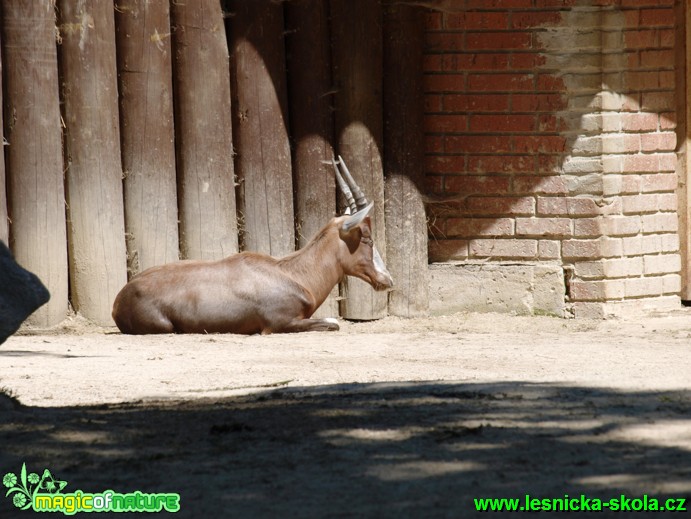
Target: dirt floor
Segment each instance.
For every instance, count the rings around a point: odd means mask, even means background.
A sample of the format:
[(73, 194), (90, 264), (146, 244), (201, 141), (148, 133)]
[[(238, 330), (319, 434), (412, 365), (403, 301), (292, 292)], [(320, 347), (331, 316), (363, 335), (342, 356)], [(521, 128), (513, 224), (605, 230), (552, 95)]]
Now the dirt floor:
[[(632, 320), (591, 321), (484, 314), (405, 320), (392, 318), (370, 323), (342, 323), (341, 332), (262, 336), (209, 335), (132, 337), (86, 325), (77, 318), (49, 331), (25, 330), (0, 347), (0, 386), (9, 397), (0, 399), (0, 476), (9, 472), (50, 470), (53, 476), (69, 483), (64, 491), (175, 492), (181, 495), (178, 517), (483, 517), (472, 499), (485, 497), (530, 498), (615, 498), (634, 511), (644, 494), (660, 501), (685, 499), (685, 512), (670, 515), (677, 518), (691, 514), (691, 309)], [(575, 512), (578, 517), (665, 517), (659, 512)], [(33, 513), (16, 510), (10, 498), (0, 495), (0, 517), (27, 517)], [(535, 516), (516, 511), (509, 517)]]

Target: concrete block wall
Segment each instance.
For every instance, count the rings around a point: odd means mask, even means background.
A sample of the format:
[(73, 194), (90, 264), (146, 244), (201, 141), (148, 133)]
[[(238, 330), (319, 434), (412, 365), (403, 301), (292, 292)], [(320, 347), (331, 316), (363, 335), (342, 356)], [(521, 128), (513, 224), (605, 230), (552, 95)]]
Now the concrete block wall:
[(426, 20), (425, 89), (426, 175), (429, 200), (431, 262), (543, 262), (562, 266), (566, 275), (568, 303), (575, 316), (599, 317), (648, 307), (665, 308), (679, 306), (681, 260), (678, 240), (674, 70), (674, 0), (456, 0), (432, 4)]

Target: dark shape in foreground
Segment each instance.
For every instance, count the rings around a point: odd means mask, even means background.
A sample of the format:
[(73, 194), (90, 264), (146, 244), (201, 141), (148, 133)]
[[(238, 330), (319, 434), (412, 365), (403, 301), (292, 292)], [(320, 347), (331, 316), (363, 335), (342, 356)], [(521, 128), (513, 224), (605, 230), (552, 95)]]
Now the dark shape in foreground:
[(50, 300), (50, 293), (37, 276), (23, 268), (16, 262), (6, 244), (0, 240), (0, 344), (4, 343), (7, 338), (18, 330), (23, 321), (37, 309)]

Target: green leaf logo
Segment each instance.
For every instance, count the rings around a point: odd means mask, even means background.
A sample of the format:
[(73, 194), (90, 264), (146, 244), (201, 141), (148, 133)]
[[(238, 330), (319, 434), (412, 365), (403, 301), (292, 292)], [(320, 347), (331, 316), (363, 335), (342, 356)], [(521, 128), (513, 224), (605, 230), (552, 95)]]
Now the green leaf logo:
[(43, 493), (58, 494), (67, 486), (67, 482), (59, 480), (53, 477), (49, 470), (45, 469), (41, 477), (36, 473), (31, 473), (27, 474), (26, 465), (24, 462), (18, 477), (15, 473), (7, 473), (3, 476), (2, 483), (8, 489), (5, 495), (7, 497), (12, 496), (12, 501), (15, 506), (22, 510), (29, 509), (32, 505), (34, 496), (39, 492)]

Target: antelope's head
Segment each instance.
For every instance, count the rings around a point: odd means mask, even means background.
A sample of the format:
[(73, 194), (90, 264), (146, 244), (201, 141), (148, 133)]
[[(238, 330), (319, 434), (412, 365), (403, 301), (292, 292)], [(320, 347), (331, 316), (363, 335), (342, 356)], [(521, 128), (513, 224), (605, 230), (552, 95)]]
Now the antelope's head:
[(393, 287), (393, 281), (373, 241), (371, 221), (369, 214), (375, 202), (368, 202), (364, 194), (356, 184), (341, 156), (337, 160), (332, 160), (338, 186), (348, 202), (350, 213), (335, 219), (338, 226), (341, 243), (339, 253), (340, 261), (345, 274), (359, 278), (367, 282), (376, 290), (385, 290)]

